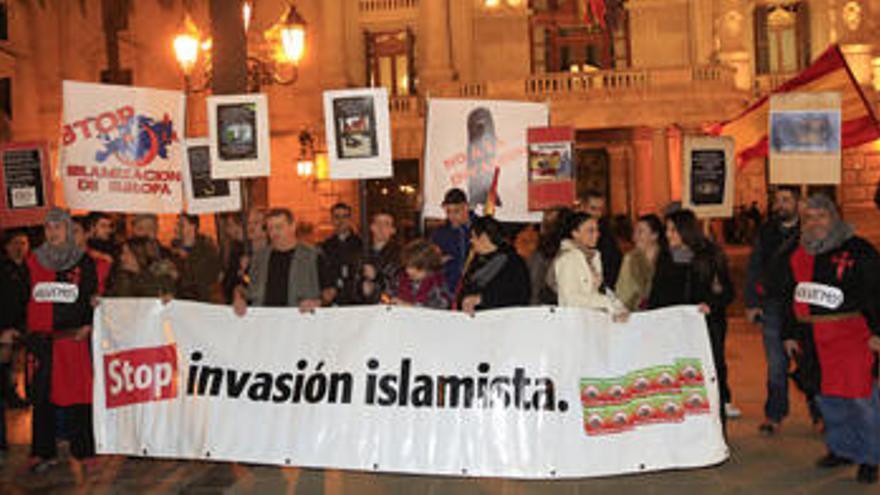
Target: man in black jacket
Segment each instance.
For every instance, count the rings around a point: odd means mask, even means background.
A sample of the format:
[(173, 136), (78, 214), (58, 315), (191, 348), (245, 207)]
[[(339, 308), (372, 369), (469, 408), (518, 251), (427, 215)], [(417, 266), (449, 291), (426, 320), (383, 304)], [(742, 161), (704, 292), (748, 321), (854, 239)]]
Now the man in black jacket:
[(319, 245), (322, 255), (320, 265), (322, 298), (325, 305), (350, 305), (357, 302), (356, 272), (363, 250), (363, 244), (361, 239), (354, 231), (352, 224), (352, 208), (344, 203), (337, 203), (331, 209), (331, 218), (334, 229), (333, 234)]
[(799, 189), (795, 187), (780, 187), (773, 193), (772, 218), (760, 228), (749, 260), (746, 283), (744, 292), (747, 318), (751, 323), (761, 323), (767, 364), (767, 398), (765, 404), (765, 420), (759, 427), (759, 431), (766, 435), (772, 435), (777, 432), (789, 409), (788, 398), (788, 371), (789, 363), (783, 348), (782, 334), (786, 304), (782, 285), (783, 271), (791, 254), (798, 245), (800, 234), (798, 213)]

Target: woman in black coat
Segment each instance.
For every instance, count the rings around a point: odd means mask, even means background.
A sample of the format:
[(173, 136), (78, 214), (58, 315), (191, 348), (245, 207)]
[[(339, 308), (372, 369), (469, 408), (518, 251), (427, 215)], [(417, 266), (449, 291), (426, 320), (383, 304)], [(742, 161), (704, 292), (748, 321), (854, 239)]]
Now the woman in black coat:
[(456, 295), (456, 307), (470, 313), (480, 310), (516, 306), (528, 306), (531, 294), (529, 273), (525, 262), (504, 239), (501, 224), (491, 217), (482, 217), (474, 220), (471, 225), (471, 249), (474, 254), (473, 260), (468, 265), (460, 285), (460, 289)]
[(726, 419), (724, 405), (730, 403), (731, 395), (727, 380), (727, 368), (725, 356), (725, 347), (727, 328), (726, 310), (736, 295), (730, 276), (726, 257), (722, 249), (703, 236), (699, 223), (691, 210), (680, 210), (669, 215), (666, 220), (666, 233), (670, 251), (661, 254), (658, 260), (648, 304), (650, 309), (687, 304), (698, 305), (706, 318), (720, 391), (722, 419)]

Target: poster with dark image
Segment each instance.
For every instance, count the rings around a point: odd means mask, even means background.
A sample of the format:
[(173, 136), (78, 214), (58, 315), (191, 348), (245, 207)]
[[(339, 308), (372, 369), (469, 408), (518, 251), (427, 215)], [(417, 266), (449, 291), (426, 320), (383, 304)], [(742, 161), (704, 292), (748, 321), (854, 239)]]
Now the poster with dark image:
[(42, 207), (46, 206), (43, 176), (43, 155), (39, 149), (9, 149), (3, 151), (2, 157), (5, 191), (6, 209), (25, 209)]
[(216, 180), (211, 178), (210, 155), (210, 149), (208, 145), (202, 146), (191, 146), (187, 148), (190, 180), (194, 198), (201, 199), (216, 197), (225, 197), (230, 195), (229, 180), (221, 179)]
[(725, 183), (727, 179), (726, 174), (726, 163), (724, 150), (701, 149), (691, 151), (691, 178), (690, 182), (691, 190), (691, 200), (694, 205), (722, 205), (724, 201)]
[(333, 99), (333, 110), (336, 144), (338, 159), (372, 158), (379, 155), (375, 110), (372, 97), (349, 97)]
[(229, 161), (255, 159), (258, 157), (257, 139), (258, 133), (257, 124), (256, 105), (252, 103), (240, 103), (236, 104), (221, 104), (217, 106), (217, 118), (218, 154), (222, 160)]
[(780, 111), (771, 113), (771, 145), (775, 153), (839, 153), (841, 145), (841, 113), (837, 111)]

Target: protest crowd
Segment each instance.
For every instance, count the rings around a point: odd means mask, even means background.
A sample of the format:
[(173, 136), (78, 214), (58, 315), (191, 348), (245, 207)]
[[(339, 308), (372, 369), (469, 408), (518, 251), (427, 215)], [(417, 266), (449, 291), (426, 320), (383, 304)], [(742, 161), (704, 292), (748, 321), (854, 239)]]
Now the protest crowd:
[[(41, 232), (10, 230), (4, 233), (1, 287), (0, 407), (33, 407), (31, 458), (25, 470), (44, 473), (57, 462), (59, 440), (69, 441), (71, 454), (88, 468), (100, 468), (92, 434), (90, 334), (93, 314), (102, 297), (139, 297), (189, 300), (231, 306), (229, 318), (247, 317), (248, 307), (294, 307), (305, 313), (323, 307), (380, 304), (403, 305), (471, 313), (506, 307), (548, 305), (587, 308), (603, 312), (616, 324), (624, 325), (632, 313), (678, 305), (695, 305), (705, 317), (719, 384), (722, 422), (741, 414), (733, 404), (725, 359), (728, 309), (740, 289), (744, 295), (749, 320), (762, 324), (768, 367), (765, 418), (759, 430), (768, 437), (779, 433), (788, 411), (789, 360), (797, 362), (796, 379), (817, 429), (823, 430), (828, 451), (816, 463), (821, 469), (856, 464), (858, 482), (877, 483), (880, 460), (880, 400), (876, 383), (876, 352), (880, 351), (880, 261), (876, 249), (842, 221), (837, 206), (825, 195), (802, 198), (798, 188), (779, 187), (773, 194), (772, 214), (756, 233), (745, 287), (735, 287), (724, 250), (692, 211), (673, 204), (661, 212), (638, 217), (626, 253), (607, 216), (604, 196), (591, 191), (573, 207), (544, 211), (537, 244), (537, 248), (524, 259), (514, 246), (515, 229), (489, 216), (475, 216), (464, 191), (450, 188), (443, 201), (447, 221), (424, 237), (401, 242), (393, 215), (376, 212), (362, 233), (354, 229), (351, 206), (338, 202), (330, 211), (334, 233), (313, 246), (299, 237), (296, 214), (287, 209), (251, 210), (244, 224), (235, 214), (224, 218), (222, 247), (201, 232), (199, 216), (180, 215), (175, 240), (167, 247), (157, 238), (158, 222), (154, 215), (119, 216), (96, 212), (80, 217), (55, 208), (46, 215)], [(7, 448), (4, 422), (0, 422), (0, 452)], [(68, 291), (59, 297), (46, 297), (50, 291)], [(27, 360), (24, 379), (19, 363)]]

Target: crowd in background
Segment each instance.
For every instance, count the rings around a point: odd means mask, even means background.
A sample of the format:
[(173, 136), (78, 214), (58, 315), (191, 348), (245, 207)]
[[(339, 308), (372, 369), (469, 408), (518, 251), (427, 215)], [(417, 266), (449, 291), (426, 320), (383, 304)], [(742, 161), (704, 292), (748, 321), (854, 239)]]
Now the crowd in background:
[[(674, 203), (661, 212), (639, 216), (632, 229), (631, 247), (625, 254), (606, 213), (606, 199), (598, 192), (588, 192), (575, 207), (547, 210), (539, 227), (537, 248), (525, 258), (514, 248), (515, 231), (491, 217), (474, 215), (463, 190), (451, 188), (444, 197), (445, 222), (425, 237), (401, 242), (393, 215), (383, 212), (373, 214), (365, 232), (355, 232), (351, 206), (338, 202), (330, 211), (333, 233), (321, 243), (305, 243), (293, 212), (287, 209), (251, 210), (244, 223), (239, 216), (225, 216), (220, 245), (201, 233), (199, 216), (180, 215), (175, 239), (168, 247), (159, 242), (157, 217), (134, 214), (126, 230), (115, 224), (120, 218), (99, 212), (78, 218), (56, 209), (45, 218), (43, 244), (31, 252), (25, 231), (9, 231), (5, 237), (0, 300), (4, 341), (0, 382), (5, 398), (22, 403), (10, 381), (10, 342), (21, 339), (37, 363), (26, 395), (34, 407), (32, 460), (28, 467), (37, 472), (50, 468), (56, 457), (56, 437), (68, 438), (73, 455), (86, 463), (95, 457), (91, 439), (90, 382), (87, 343), (93, 308), (101, 297), (152, 297), (228, 304), (242, 317), (249, 306), (296, 307), (305, 313), (320, 307), (371, 304), (394, 304), (470, 312), (514, 306), (543, 305), (589, 308), (605, 312), (614, 323), (625, 323), (633, 312), (679, 305), (696, 305), (705, 316), (720, 392), (722, 421), (740, 413), (731, 402), (725, 355), (728, 309), (736, 295), (725, 252), (693, 212)], [(832, 202), (801, 203), (796, 190), (782, 188), (774, 194), (774, 217), (758, 230), (745, 291), (749, 319), (763, 324), (769, 366), (767, 420), (761, 426), (762, 434), (776, 434), (787, 411), (787, 374), (789, 357), (809, 355), (794, 341), (807, 342), (794, 329), (792, 293), (795, 281), (786, 266), (797, 247), (810, 241), (797, 227), (801, 206), (837, 213)], [(843, 452), (830, 450), (826, 465), (844, 458), (868, 467), (859, 471), (860, 480), (876, 481), (880, 450), (880, 419), (875, 443)], [(803, 384), (814, 419), (831, 428), (819, 385)], [(34, 287), (46, 282), (62, 282), (78, 286), (77, 294), (40, 299)], [(808, 362), (801, 358), (802, 382), (817, 382)], [(870, 334), (880, 332), (880, 323), (869, 317)], [(870, 245), (859, 252), (861, 257), (877, 257)], [(822, 353), (811, 362), (818, 370)], [(876, 303), (876, 299), (864, 300), (862, 306)]]

